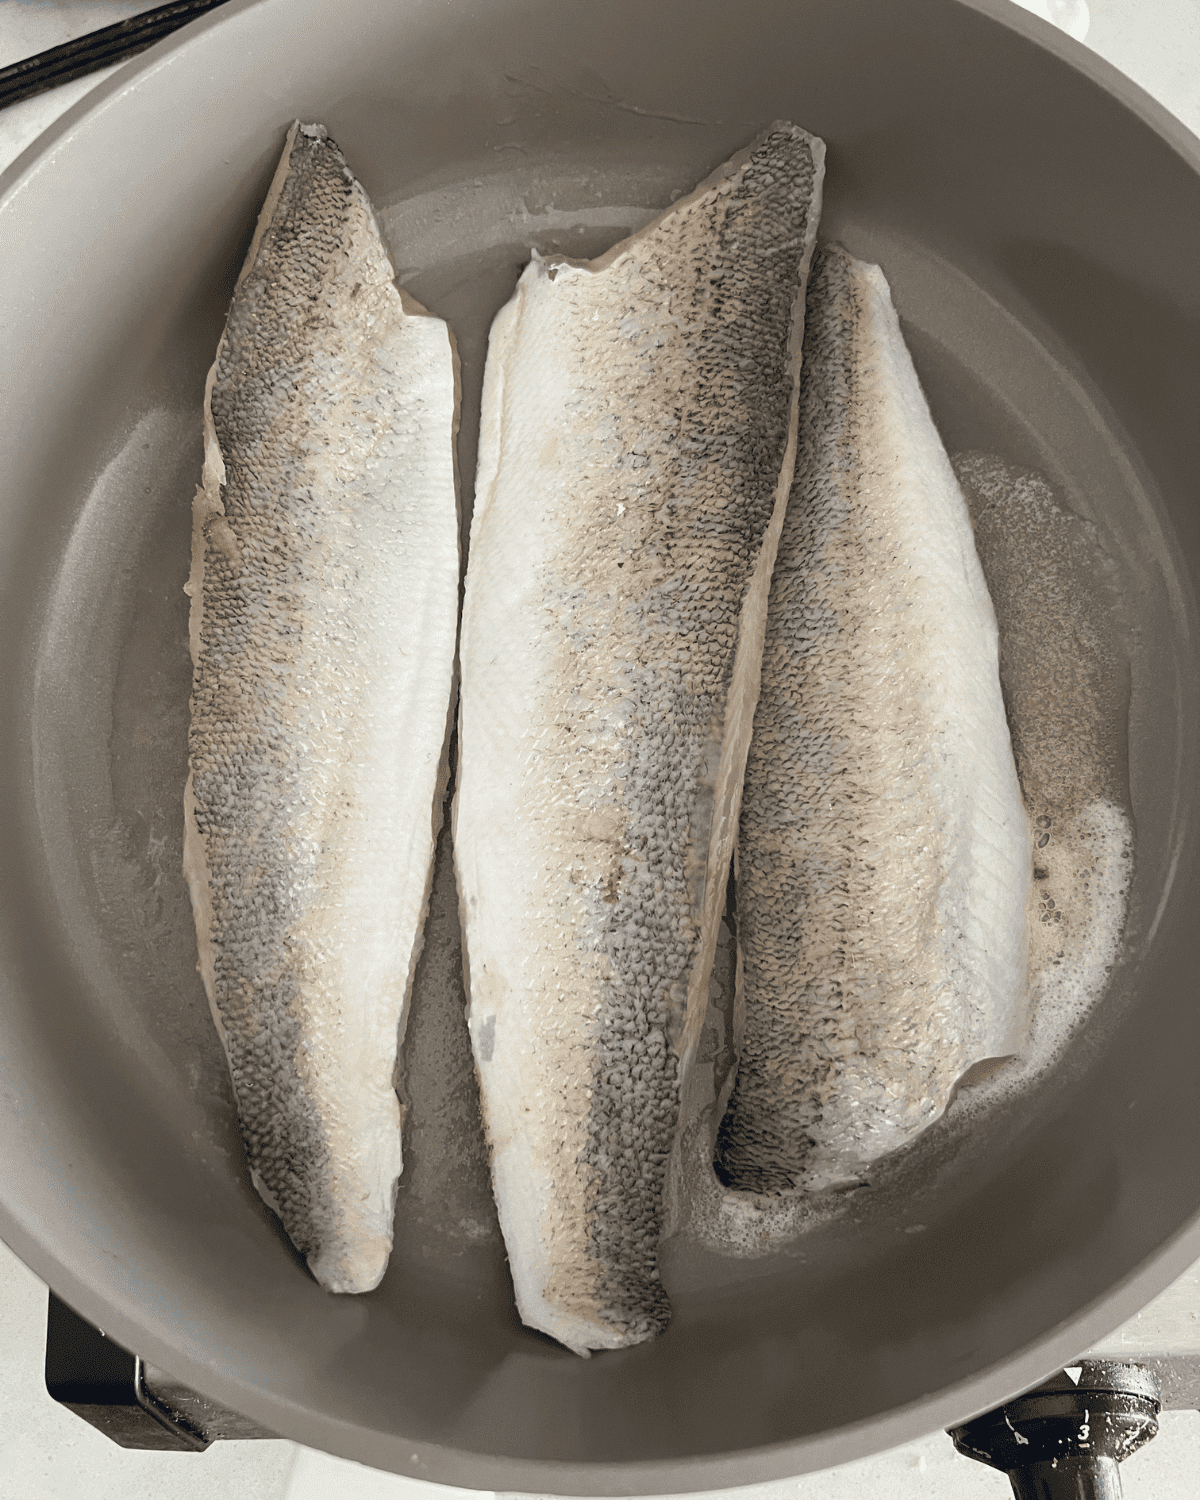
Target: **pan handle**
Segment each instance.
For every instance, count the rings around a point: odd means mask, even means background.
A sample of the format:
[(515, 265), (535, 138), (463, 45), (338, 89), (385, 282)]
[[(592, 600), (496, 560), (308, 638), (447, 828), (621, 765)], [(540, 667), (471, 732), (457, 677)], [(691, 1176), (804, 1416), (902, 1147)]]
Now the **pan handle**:
[(225, 0), (174, 0), (168, 4), (151, 9), (71, 40), (0, 69), (0, 109), (133, 56)]

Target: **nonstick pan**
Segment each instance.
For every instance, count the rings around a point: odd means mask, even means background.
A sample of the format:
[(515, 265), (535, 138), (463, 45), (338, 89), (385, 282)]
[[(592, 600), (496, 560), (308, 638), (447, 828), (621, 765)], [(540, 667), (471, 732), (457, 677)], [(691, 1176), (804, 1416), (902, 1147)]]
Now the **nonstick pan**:
[[(1196, 603), (1200, 548), (1200, 145), (1134, 86), (1081, 47), (1001, 0), (404, 0), (236, 0), (126, 66), (63, 118), (0, 179), (0, 1121), (0, 1234), (63, 1298), (119, 1342), (280, 1434), (386, 1469), (473, 1488), (586, 1494), (696, 1491), (794, 1474), (879, 1450), (995, 1405), (1069, 1361), (1145, 1303), (1200, 1253)], [(518, 1323), (491, 1204), (462, 1022), (455, 913), (444, 846), (406, 1058), (406, 1159), (392, 1268), (376, 1293), (334, 1298), (312, 1281), (248, 1182), (228, 1082), (199, 981), (180, 859), (188, 690), (185, 582), (204, 376), (285, 130), (295, 117), (327, 124), (379, 209), (403, 286), (453, 326), (462, 356), (464, 525), (469, 516), (485, 330), (533, 247), (593, 256), (651, 217), (776, 118), (791, 118), (829, 143), (823, 236), (884, 267), (947, 448), (983, 450), (1040, 470), (1104, 538), (1134, 601), (1127, 761), (1137, 861), (1123, 951), (1092, 1019), (1045, 1077), (972, 1117), (956, 1107), (891, 1173), (755, 1257), (679, 1242), (663, 1255), (675, 1320), (659, 1341), (582, 1361)]]

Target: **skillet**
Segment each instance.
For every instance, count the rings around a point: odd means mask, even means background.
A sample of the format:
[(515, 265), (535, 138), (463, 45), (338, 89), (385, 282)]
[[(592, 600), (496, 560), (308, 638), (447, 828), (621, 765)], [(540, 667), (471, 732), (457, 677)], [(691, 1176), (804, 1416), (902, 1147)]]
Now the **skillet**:
[[(1196, 580), (1200, 570), (1200, 145), (1134, 85), (1050, 27), (998, 0), (706, 0), (488, 1), (236, 0), (124, 67), (65, 116), (0, 178), (0, 810), (0, 1234), (60, 1296), (125, 1346), (281, 1435), (382, 1468), (467, 1487), (575, 1494), (683, 1492), (751, 1483), (844, 1462), (993, 1407), (1071, 1360), (1145, 1303), (1200, 1253), (1197, 763)], [(1123, 951), (1091, 1021), (1045, 1078), (967, 1127), (953, 1111), (887, 1179), (760, 1257), (729, 1257), (683, 1242), (663, 1262), (676, 1316), (661, 1340), (583, 1362), (521, 1326), (513, 1312), (464, 1053), (454, 911), (444, 847), (407, 1052), (408, 1124), (393, 1266), (375, 1294), (334, 1299), (313, 1283), (248, 1183), (223, 1063), (194, 967), (193, 931), (179, 861), (189, 679), (183, 594), (203, 381), (284, 132), (294, 117), (326, 123), (377, 206), (403, 286), (453, 326), (462, 356), (464, 416), (458, 451), (467, 526), (486, 330), (531, 248), (592, 257), (647, 220), (775, 118), (792, 118), (829, 143), (823, 236), (884, 267), (946, 447), (983, 450), (1040, 469), (1100, 531), (1135, 603), (1127, 748), (1137, 861)]]

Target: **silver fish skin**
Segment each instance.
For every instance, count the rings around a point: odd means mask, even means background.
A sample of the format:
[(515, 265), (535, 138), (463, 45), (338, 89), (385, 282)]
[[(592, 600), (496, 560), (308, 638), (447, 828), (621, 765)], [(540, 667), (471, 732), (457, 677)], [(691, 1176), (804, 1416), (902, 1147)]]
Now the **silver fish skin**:
[(772, 581), (759, 697), (745, 780), (736, 861), (739, 986), (735, 1024), (739, 1067), (715, 1152), (720, 1176), (732, 1189), (773, 1194), (853, 1183), (881, 1156), (903, 1147), (943, 1114), (958, 1081), (976, 1062), (1020, 1051), (1027, 1028), (1027, 908), (1032, 876), (1030, 829), (1019, 787), (999, 679), (997, 628), (966, 506), (927, 407), (882, 272), (832, 245), (818, 250), (809, 287), (797, 466)]
[(820, 210), (824, 144), (793, 125), (778, 124), (640, 233), (591, 263), (533, 260), (492, 327), (485, 378), (479, 468), (461, 635), (460, 761), (454, 833), (468, 975), (469, 1018), (498, 1207), (521, 1318), (581, 1354), (654, 1337), (670, 1318), (657, 1264), (665, 1182), (679, 1115), (680, 1088), (698, 1039), (725, 893), (757, 679), (769, 578), (793, 465), (804, 290)]
[(402, 300), (367, 197), (323, 127), (297, 124), (290, 131), (237, 286), (205, 392), (205, 464), (194, 504), (190, 626), (193, 675), (183, 858), (197, 926), (200, 971), (229, 1064), (252, 1181), (322, 1285), (335, 1293), (376, 1287), (388, 1263), (401, 1154), (401, 1112), (392, 1080), (424, 924), (445, 780), (458, 605), (458, 506), (453, 457), (457, 412), (457, 359), (445, 324)]

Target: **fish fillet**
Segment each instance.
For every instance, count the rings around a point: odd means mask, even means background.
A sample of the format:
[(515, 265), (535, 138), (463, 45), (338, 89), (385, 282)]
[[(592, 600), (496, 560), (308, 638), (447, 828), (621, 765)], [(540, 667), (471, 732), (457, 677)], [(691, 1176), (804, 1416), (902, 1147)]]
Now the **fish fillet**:
[(997, 627), (961, 493), (928, 411), (881, 271), (834, 247), (817, 252), (809, 288), (797, 466), (771, 589), (759, 698), (745, 779), (736, 863), (739, 958), (739, 1069), (717, 1143), (717, 1162), (728, 1186), (767, 1194), (854, 1182), (871, 1162), (907, 1143), (943, 1113), (957, 1081), (975, 1062), (1020, 1050), (1026, 1022), (1026, 906), (1031, 885), (1031, 839), (1016, 774), (999, 681)]
[(819, 211), (824, 145), (795, 126), (777, 125), (658, 220), (593, 263), (532, 261), (491, 329), (461, 644), (460, 770), (455, 813), (455, 849), (464, 923), (469, 1015), (497, 1201), (522, 1319), (579, 1352), (635, 1344), (664, 1328), (670, 1312), (656, 1265), (664, 1182), (679, 1110), (679, 1080), (697, 1038), (722, 909), (753, 707), (770, 570), (794, 460), (804, 290)]
[(201, 973), (229, 1064), (253, 1182), (323, 1286), (338, 1292), (368, 1291), (381, 1280), (390, 1253), (396, 1184), (401, 1170), (401, 1117), (392, 1077), (426, 910), (442, 796), (454, 666), (459, 569), (457, 498), (452, 452), (457, 410), (455, 356), (446, 325), (401, 300), (368, 200), (321, 126), (293, 126), (238, 283), (205, 393), (205, 467), (194, 505), (190, 633), (194, 668), (184, 858), (196, 921)]

